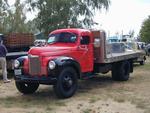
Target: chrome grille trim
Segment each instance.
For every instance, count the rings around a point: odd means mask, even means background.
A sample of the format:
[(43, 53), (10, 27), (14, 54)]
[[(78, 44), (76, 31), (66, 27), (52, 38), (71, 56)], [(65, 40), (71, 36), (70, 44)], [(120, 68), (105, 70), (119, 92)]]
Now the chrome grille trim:
[(29, 74), (32, 75), (36, 75), (40, 74), (41, 70), (40, 65), (41, 67), (41, 65), (40, 61), (39, 56), (33, 55), (28, 55), (29, 61)]

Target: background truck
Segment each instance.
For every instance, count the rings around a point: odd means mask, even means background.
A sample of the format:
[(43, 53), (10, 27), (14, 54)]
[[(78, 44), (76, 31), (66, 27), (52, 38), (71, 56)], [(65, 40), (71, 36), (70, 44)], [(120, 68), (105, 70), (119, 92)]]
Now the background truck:
[(14, 60), (15, 59), (21, 56), (27, 55), (27, 53), (30, 48), (30, 46), (33, 46), (34, 44), (34, 35), (31, 33), (12, 33), (8, 34), (4, 34), (6, 35), (0, 34), (0, 40), (3, 40), (3, 43), (6, 47), (8, 51), (7, 56), (6, 54), (7, 64), (7, 69), (11, 70), (12, 68), (12, 64)]
[(9, 52), (13, 52), (24, 51), (28, 51), (30, 48), (30, 46), (33, 46), (34, 42), (34, 35), (31, 33), (12, 33), (8, 34), (5, 34), (3, 40), (4, 44), (6, 47), (8, 51)]
[(27, 94), (34, 93), (40, 85), (38, 84), (52, 85), (56, 94), (59, 98), (67, 98), (72, 96), (76, 92), (78, 85), (78, 79), (91, 77), (97, 75), (94, 73), (106, 73), (111, 70), (112, 74), (112, 80), (124, 81), (128, 80), (131, 72), (133, 72), (133, 60), (137, 58), (142, 53), (139, 51), (126, 51), (122, 48), (122, 44), (110, 45), (106, 43), (106, 35), (104, 31), (97, 30), (95, 31), (80, 29), (69, 29), (62, 29), (56, 30), (50, 33), (48, 38), (47, 45), (40, 47), (35, 47), (31, 48), (28, 52), (28, 56), (19, 57), (15, 60), (14, 64), (15, 70), (14, 68), (15, 80), (16, 88), (22, 93)]

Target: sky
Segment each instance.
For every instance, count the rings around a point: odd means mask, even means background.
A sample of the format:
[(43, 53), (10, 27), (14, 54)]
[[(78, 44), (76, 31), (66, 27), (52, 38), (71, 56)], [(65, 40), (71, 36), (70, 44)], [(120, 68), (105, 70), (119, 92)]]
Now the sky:
[(111, 3), (109, 8), (108, 11), (104, 10), (98, 13), (98, 12), (96, 13), (95, 20), (95, 21), (100, 24), (96, 26), (98, 29), (104, 29), (107, 33), (107, 34), (111, 36), (117, 34), (115, 33), (124, 34), (128, 34), (129, 32), (129, 31), (133, 30), (135, 31), (135, 35), (138, 35), (143, 21), (147, 18), (148, 18), (148, 15), (150, 15), (150, 0), (111, 0)]

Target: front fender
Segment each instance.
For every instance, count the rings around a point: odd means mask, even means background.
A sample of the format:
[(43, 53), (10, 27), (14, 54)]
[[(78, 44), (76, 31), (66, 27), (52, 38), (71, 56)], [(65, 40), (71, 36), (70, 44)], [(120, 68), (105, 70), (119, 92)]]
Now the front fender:
[[(58, 57), (52, 60), (55, 61), (56, 65), (56, 67), (53, 72), (57, 73), (57, 75), (59, 75), (63, 68), (68, 67), (66, 66), (73, 67), (74, 68), (78, 75), (79, 78), (81, 74), (81, 69), (80, 65), (74, 58), (63, 56), (59, 57)], [(49, 72), (52, 72), (52, 70), (49, 70)]]
[(23, 56), (19, 57), (15, 60), (17, 60), (21, 63), (20, 64), (19, 68), (23, 67), (24, 64), (24, 60), (28, 58), (28, 56)]

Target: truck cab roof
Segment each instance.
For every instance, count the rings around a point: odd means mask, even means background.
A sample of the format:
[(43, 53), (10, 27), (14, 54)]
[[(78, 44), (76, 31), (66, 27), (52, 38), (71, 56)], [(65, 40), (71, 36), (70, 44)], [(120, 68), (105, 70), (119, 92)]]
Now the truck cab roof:
[(72, 32), (76, 34), (79, 34), (85, 32), (89, 32), (90, 34), (90, 30), (83, 29), (77, 28), (68, 28), (66, 29), (59, 29), (52, 32), (49, 34), (53, 34), (63, 32)]

